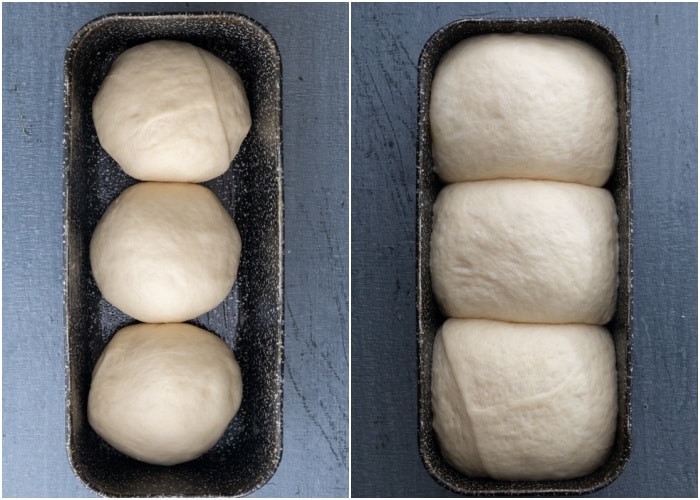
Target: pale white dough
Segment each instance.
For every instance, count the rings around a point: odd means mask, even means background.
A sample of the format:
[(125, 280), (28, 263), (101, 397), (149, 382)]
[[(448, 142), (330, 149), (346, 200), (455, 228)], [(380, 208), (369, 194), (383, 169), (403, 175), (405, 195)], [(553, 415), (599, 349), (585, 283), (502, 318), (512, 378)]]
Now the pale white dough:
[(617, 104), (615, 78), (609, 61), (599, 52), (587, 44), (571, 38), (548, 35), (515, 33), (474, 36), (459, 43), (444, 56), (435, 70), (430, 101), (430, 123), (435, 170), (443, 181), (451, 182), (503, 178), (526, 178), (555, 180), (602, 186), (611, 174), (617, 143)]
[(188, 461), (198, 457), (213, 447), (223, 434), (240, 407), (242, 396), (241, 371), (233, 353), (226, 343), (213, 334), (189, 324), (173, 323), (169, 324), (139, 324), (126, 327), (117, 332), (101, 355), (94, 369), (88, 400), (88, 420), (93, 429), (113, 447), (132, 458), (157, 465), (171, 465)]
[(612, 446), (616, 432), (617, 392), (614, 348), (610, 333), (603, 327), (583, 325), (553, 325), (521, 324), (481, 320), (448, 319), (438, 332), (434, 346), (432, 372), (432, 394), (433, 424), (442, 454), (449, 463), (468, 476), (496, 478), (502, 480), (539, 480), (572, 478), (590, 473), (605, 460)]
[(437, 301), (446, 316), (537, 323), (573, 323), (606, 324), (614, 313), (617, 291), (618, 251), (617, 215), (613, 198), (607, 190), (578, 184), (547, 181), (521, 180), (497, 180), (449, 184), (441, 190), (434, 205), (430, 263), (433, 289)]
[(158, 40), (136, 46), (123, 52), (112, 65), (93, 102), (93, 118), (99, 140), (104, 149), (115, 159), (127, 174), (141, 180), (156, 181), (203, 182), (226, 172), (251, 127), (251, 115), (243, 83), (235, 70), (211, 53), (188, 43), (168, 40)]
[(94, 231), (90, 246), (90, 258), (93, 276), (104, 298), (125, 313), (141, 321), (152, 323), (178, 322), (192, 319), (216, 307), (229, 294), (236, 278), (241, 250), (241, 239), (234, 221), (213, 192), (199, 184), (142, 182), (129, 187), (109, 205)]

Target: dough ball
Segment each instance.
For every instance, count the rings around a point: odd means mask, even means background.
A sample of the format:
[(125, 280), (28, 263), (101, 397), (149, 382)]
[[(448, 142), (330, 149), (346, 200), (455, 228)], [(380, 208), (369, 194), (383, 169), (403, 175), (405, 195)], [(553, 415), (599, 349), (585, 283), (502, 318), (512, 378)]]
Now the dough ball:
[(618, 245), (617, 216), (613, 198), (607, 190), (578, 184), (527, 180), (498, 180), (450, 184), (441, 190), (434, 205), (430, 265), (434, 296), (446, 316), (537, 323), (571, 323), (606, 324), (611, 318), (615, 309), (618, 273)]
[(430, 124), (432, 136), (432, 149), (436, 172), (443, 181), (452, 182), (501, 178), (525, 178), (554, 180), (602, 186), (611, 174), (616, 150), (618, 121), (615, 78), (609, 61), (599, 52), (583, 42), (568, 37), (515, 33), (475, 36), (460, 42), (445, 55), (435, 71), (430, 102)]
[(225, 173), (252, 125), (249, 106), (242, 81), (236, 72), (223, 61), (207, 51), (184, 42), (160, 40), (139, 45), (125, 51), (117, 58), (100, 88), (93, 103), (93, 118), (98, 137), (102, 146), (119, 164), (128, 175), (141, 180), (156, 181), (203, 182)]
[(103, 352), (94, 368), (88, 401), (88, 420), (94, 430), (113, 447), (132, 458), (157, 465), (172, 465), (197, 458), (216, 444), (239, 409), (242, 397), (241, 371), (233, 353), (226, 343), (216, 336), (191, 324), (139, 324), (126, 327), (116, 333)]
[(601, 465), (610, 452), (616, 432), (617, 394), (614, 348), (610, 334), (603, 327), (582, 325), (549, 325), (519, 324), (481, 320), (448, 319), (438, 332), (434, 347), (432, 371), (433, 426), (444, 458), (464, 475), (505, 480), (534, 480), (565, 479), (585, 475)]
[(236, 278), (241, 250), (241, 239), (233, 220), (214, 193), (198, 184), (142, 182), (131, 186), (109, 205), (93, 233), (90, 248), (92, 272), (98, 287), (105, 299), (125, 313), (143, 322), (154, 323), (177, 322), (192, 319), (216, 307), (228, 295)]

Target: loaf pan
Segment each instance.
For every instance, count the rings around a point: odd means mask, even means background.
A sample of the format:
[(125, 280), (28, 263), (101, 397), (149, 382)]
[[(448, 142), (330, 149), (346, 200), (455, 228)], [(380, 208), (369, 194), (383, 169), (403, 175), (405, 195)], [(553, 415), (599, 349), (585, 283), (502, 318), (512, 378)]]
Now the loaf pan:
[[(622, 45), (613, 32), (594, 21), (579, 18), (549, 19), (461, 20), (444, 26), (427, 41), (421, 53), (418, 68), (417, 188), (416, 199), (417, 221), (417, 300), (418, 392), (418, 434), (420, 455), (429, 474), (439, 483), (453, 492), (469, 496), (548, 495), (570, 495), (590, 493), (609, 484), (621, 474), (631, 453), (631, 325), (632, 289), (631, 248), (632, 220), (630, 172), (630, 83), (628, 58)], [(442, 184), (434, 172), (431, 151), (429, 114), (431, 86), (435, 69), (444, 54), (463, 39), (480, 34), (509, 32), (540, 33), (573, 37), (592, 45), (610, 59), (615, 71), (618, 99), (619, 124), (616, 160), (613, 175), (605, 186), (613, 194), (619, 218), (619, 285), (616, 314), (607, 326), (612, 334), (616, 351), (617, 380), (619, 400), (616, 438), (610, 455), (603, 465), (590, 474), (576, 479), (543, 481), (520, 481), (516, 482), (467, 477), (454, 469), (443, 459), (432, 428), (431, 383), (432, 348), (436, 332), (444, 320), (433, 296), (430, 272), (430, 238), (432, 227), (432, 208)]]
[[(75, 473), (85, 485), (101, 495), (126, 497), (179, 496), (244, 496), (259, 488), (274, 474), (282, 455), (283, 322), (283, 209), (281, 141), (281, 59), (274, 39), (260, 24), (244, 16), (231, 13), (180, 14), (113, 14), (96, 19), (79, 30), (68, 46), (65, 59), (64, 222), (67, 436), (67, 453)], [(239, 226), (243, 247), (236, 284), (222, 305), (190, 322), (222, 337), (233, 350), (242, 370), (244, 390), (241, 408), (217, 445), (203, 456), (191, 462), (169, 467), (151, 465), (128, 458), (107, 445), (89, 426), (86, 409), (93, 365), (113, 334), (123, 326), (136, 322), (103, 300), (91, 275), (88, 249), (93, 230), (109, 203), (136, 180), (128, 177), (98, 143), (91, 114), (91, 104), (104, 77), (117, 56), (129, 47), (156, 39), (174, 39), (188, 42), (214, 53), (232, 66), (243, 80), (250, 103), (253, 125), (239, 152), (226, 173), (204, 184), (217, 195)]]

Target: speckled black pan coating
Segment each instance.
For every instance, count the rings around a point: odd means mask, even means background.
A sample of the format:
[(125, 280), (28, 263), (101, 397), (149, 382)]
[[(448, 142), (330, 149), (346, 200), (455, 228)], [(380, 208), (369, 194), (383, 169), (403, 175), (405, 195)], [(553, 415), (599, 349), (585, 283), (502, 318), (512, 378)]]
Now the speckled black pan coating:
[[(630, 91), (628, 59), (622, 45), (610, 30), (590, 20), (574, 18), (563, 19), (463, 20), (447, 25), (435, 33), (426, 43), (420, 57), (419, 72), (417, 167), (417, 303), (419, 450), (426, 469), (441, 484), (452, 491), (470, 496), (545, 495), (583, 494), (602, 488), (618, 477), (627, 463), (631, 451), (630, 396), (631, 364), (631, 244), (632, 222), (630, 174)], [(434, 71), (442, 56), (459, 41), (478, 34), (515, 31), (564, 35), (581, 39), (599, 50), (609, 58), (615, 70), (617, 84), (619, 117), (619, 134), (615, 170), (606, 187), (613, 193), (619, 217), (620, 251), (619, 289), (616, 314), (608, 326), (614, 338), (618, 376), (619, 408), (616, 439), (611, 454), (605, 463), (590, 475), (572, 480), (513, 482), (471, 478), (456, 471), (442, 457), (433, 431), (430, 386), (433, 341), (437, 330), (444, 320), (433, 298), (429, 265), (432, 206), (442, 185), (433, 171), (429, 123), (430, 90)]]
[[(87, 24), (75, 35), (67, 50), (65, 62), (65, 193), (64, 222), (68, 456), (77, 475), (88, 487), (105, 496), (238, 496), (248, 494), (266, 483), (278, 466), (282, 451), (283, 301), (283, 212), (281, 142), (281, 62), (277, 46), (268, 32), (253, 20), (232, 13), (106, 15)], [(214, 310), (191, 322), (221, 336), (234, 350), (242, 370), (244, 393), (241, 409), (217, 446), (197, 460), (170, 467), (149, 465), (124, 456), (105, 443), (90, 427), (86, 418), (86, 405), (93, 365), (115, 331), (134, 321), (103, 300), (91, 275), (88, 250), (92, 232), (108, 204), (135, 180), (127, 176), (99, 145), (91, 116), (91, 103), (112, 62), (126, 48), (155, 39), (178, 39), (197, 45), (224, 59), (241, 74), (250, 103), (254, 125), (227, 173), (206, 183), (218, 196), (234, 218), (242, 236), (243, 248), (237, 281), (230, 295)]]

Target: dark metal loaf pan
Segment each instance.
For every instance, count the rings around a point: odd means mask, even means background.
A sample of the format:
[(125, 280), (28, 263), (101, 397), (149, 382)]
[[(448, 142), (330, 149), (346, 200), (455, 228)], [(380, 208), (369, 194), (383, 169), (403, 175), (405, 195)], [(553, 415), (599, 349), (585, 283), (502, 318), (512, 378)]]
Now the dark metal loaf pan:
[[(610, 30), (593, 21), (577, 18), (552, 19), (462, 20), (444, 26), (427, 41), (420, 56), (418, 90), (417, 195), (417, 329), (419, 398), (419, 450), (426, 469), (441, 484), (452, 491), (469, 496), (536, 495), (563, 495), (588, 493), (606, 486), (620, 475), (628, 460), (631, 451), (630, 394), (631, 366), (631, 244), (632, 220), (630, 174), (630, 91), (628, 59), (621, 43)], [(432, 77), (441, 57), (458, 42), (470, 36), (489, 33), (515, 32), (542, 33), (568, 36), (580, 39), (596, 48), (609, 58), (615, 70), (618, 97), (619, 127), (616, 161), (613, 175), (605, 187), (613, 193), (619, 218), (620, 255), (619, 288), (616, 314), (608, 326), (614, 339), (618, 379), (619, 408), (616, 439), (610, 456), (602, 466), (587, 476), (569, 480), (511, 482), (466, 477), (451, 467), (442, 457), (432, 428), (431, 388), (431, 369), (433, 342), (437, 330), (444, 320), (433, 297), (430, 272), (430, 238), (432, 227), (432, 206), (442, 185), (433, 171), (430, 135), (429, 112)]]
[[(245, 16), (229, 13), (203, 13), (199, 14), (116, 14), (99, 18), (85, 25), (70, 42), (65, 59), (64, 234), (67, 385), (67, 443), (69, 459), (78, 477), (92, 490), (107, 496), (238, 496), (248, 494), (262, 486), (275, 472), (282, 454), (283, 298), (283, 212), (281, 134), (281, 60), (275, 41), (261, 25)], [(108, 204), (127, 187), (135, 183), (98, 144), (91, 114), (91, 102), (114, 59), (127, 48), (155, 39), (175, 39), (189, 42), (216, 54), (238, 71), (244, 83), (251, 108), (253, 126), (227, 173), (203, 184), (212, 189), (236, 221), (244, 244), (236, 284), (222, 305), (191, 322), (220, 336), (233, 349), (241, 367), (244, 385), (241, 409), (214, 449), (194, 461), (169, 467), (151, 465), (128, 458), (111, 448), (93, 431), (87, 421), (86, 406), (93, 366), (111, 336), (120, 328), (135, 322), (103, 300), (91, 275), (88, 250), (92, 232)]]

